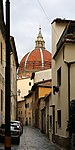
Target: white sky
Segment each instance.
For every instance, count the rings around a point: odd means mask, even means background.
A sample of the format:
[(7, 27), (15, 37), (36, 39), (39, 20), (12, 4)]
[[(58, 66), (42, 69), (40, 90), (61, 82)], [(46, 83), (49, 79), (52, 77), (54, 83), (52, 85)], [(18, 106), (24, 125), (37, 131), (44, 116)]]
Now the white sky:
[[(45, 46), (47, 50), (52, 51), (51, 48), (51, 23), (54, 19), (58, 18), (65, 19), (63, 18), (68, 19), (75, 20), (75, 0), (10, 0), (10, 8), (11, 12), (10, 17), (11, 17), (10, 28), (11, 35), (14, 36), (16, 46), (18, 57), (19, 62), (20, 62), (24, 55), (28, 52), (34, 49), (35, 47), (35, 41), (37, 37), (39, 31), (39, 27), (41, 24), (41, 29), (43, 37), (45, 41)], [(3, 0), (4, 4), (4, 11), (5, 9), (5, 4), (6, 0)], [(5, 10), (4, 13), (5, 15)]]

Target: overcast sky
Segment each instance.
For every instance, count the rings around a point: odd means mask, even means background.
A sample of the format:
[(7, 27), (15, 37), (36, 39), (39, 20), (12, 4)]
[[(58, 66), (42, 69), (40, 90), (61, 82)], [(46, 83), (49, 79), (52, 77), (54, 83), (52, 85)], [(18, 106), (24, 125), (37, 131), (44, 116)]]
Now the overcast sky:
[[(65, 19), (63, 18), (68, 19), (75, 20), (75, 0), (10, 0), (10, 4), (11, 16), (10, 14), (11, 20), (10, 27), (11, 31), (11, 35), (14, 36), (16, 46), (18, 57), (19, 62), (20, 62), (24, 55), (28, 52), (34, 49), (35, 47), (35, 41), (37, 37), (39, 30), (39, 26), (41, 26), (41, 29), (43, 37), (45, 41), (45, 45), (46, 49), (52, 52), (51, 43), (51, 23), (54, 19), (58, 18)], [(5, 9), (5, 4), (6, 0), (3, 0), (4, 4), (4, 11)], [(4, 13), (5, 15), (5, 10)]]

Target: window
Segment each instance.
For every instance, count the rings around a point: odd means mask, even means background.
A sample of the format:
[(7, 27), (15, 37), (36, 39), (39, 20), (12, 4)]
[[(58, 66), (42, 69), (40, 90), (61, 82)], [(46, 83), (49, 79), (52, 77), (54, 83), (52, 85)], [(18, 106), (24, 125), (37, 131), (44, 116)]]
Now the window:
[(27, 108), (29, 108), (29, 102), (27, 105)]
[(1, 41), (0, 45), (1, 57), (1, 65), (2, 63), (2, 43)]
[(28, 90), (28, 93), (32, 92), (30, 91), (32, 90)]
[(26, 115), (26, 111), (25, 109), (25, 113)]
[(21, 92), (19, 88), (17, 92), (18, 94), (19, 97)]
[(10, 108), (11, 106), (11, 115), (12, 113), (12, 101), (11, 104)]
[(3, 91), (1, 89), (1, 111), (3, 111)]
[(31, 86), (31, 82), (29, 82), (29, 86)]
[(29, 108), (29, 103), (25, 104), (25, 107), (28, 108)]
[(58, 110), (57, 113), (57, 119), (58, 127), (61, 128), (61, 110)]
[(60, 86), (61, 84), (61, 67), (60, 67), (57, 72), (57, 85)]
[(50, 115), (50, 128), (52, 128), (52, 115)]
[(22, 112), (21, 110), (21, 114), (22, 116)]

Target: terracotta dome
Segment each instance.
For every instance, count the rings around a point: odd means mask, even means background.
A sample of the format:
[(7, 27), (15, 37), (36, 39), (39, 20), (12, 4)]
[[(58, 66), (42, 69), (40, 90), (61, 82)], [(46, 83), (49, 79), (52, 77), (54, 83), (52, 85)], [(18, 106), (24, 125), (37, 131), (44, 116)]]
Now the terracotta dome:
[(22, 59), (19, 66), (19, 70), (18, 72), (19, 76), (25, 75), (29, 75), (30, 73), (42, 70), (50, 69), (51, 67), (52, 59), (52, 55), (49, 51), (45, 49), (45, 41), (43, 39), (41, 32), (41, 28), (39, 28), (39, 32), (36, 42), (35, 40), (36, 46), (35, 44), (35, 49), (30, 52), (27, 53)]

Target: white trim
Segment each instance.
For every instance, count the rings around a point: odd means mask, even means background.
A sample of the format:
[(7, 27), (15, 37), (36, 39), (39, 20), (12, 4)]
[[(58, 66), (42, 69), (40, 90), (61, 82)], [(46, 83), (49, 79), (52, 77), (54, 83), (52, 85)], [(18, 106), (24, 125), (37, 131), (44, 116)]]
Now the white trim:
[(40, 48), (41, 57), (42, 65), (42, 69), (44, 69), (44, 59), (43, 55), (42, 48)]

